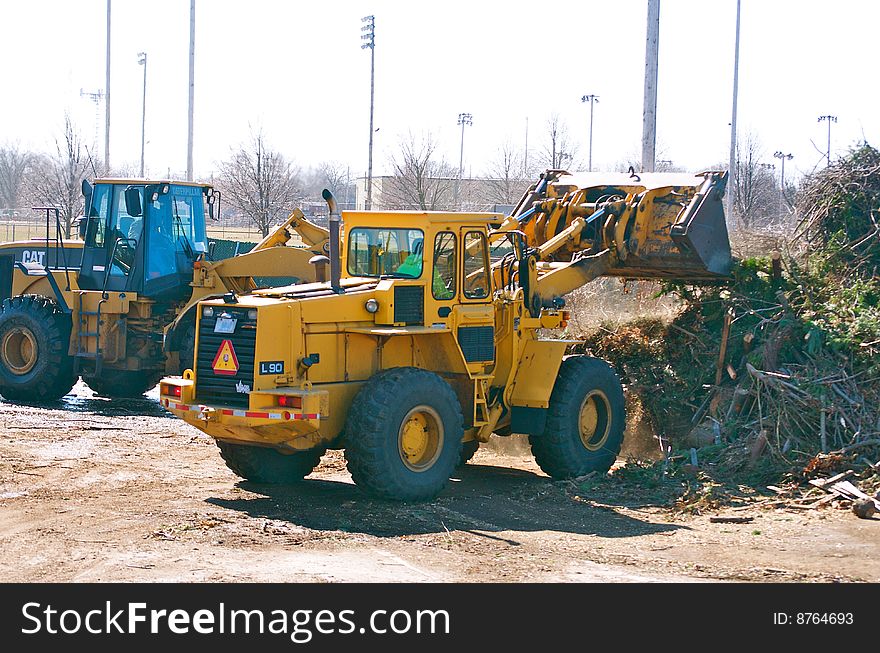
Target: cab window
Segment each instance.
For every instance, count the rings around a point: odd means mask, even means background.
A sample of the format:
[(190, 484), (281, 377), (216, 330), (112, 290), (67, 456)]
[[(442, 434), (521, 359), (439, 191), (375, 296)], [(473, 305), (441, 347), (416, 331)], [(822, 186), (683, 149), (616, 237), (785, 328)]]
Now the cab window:
[(456, 290), (456, 236), (450, 232), (441, 232), (436, 235), (434, 243), (432, 293), (436, 300), (449, 300), (454, 298)]
[(108, 215), (112, 186), (108, 184), (96, 184), (94, 188), (91, 203), (87, 208), (88, 212), (85, 239), (86, 245), (90, 247), (103, 248), (105, 240), (105, 225)]
[(348, 239), (347, 268), (350, 276), (371, 277), (388, 276), (402, 278), (420, 278), (423, 267), (423, 244), (424, 234), (421, 230), (402, 228), (358, 228), (351, 229)]
[(483, 299), (489, 297), (489, 277), (488, 248), (485, 234), (477, 231), (470, 231), (465, 234), (463, 263), (464, 271), (464, 286), (463, 293), (465, 298), (472, 299)]

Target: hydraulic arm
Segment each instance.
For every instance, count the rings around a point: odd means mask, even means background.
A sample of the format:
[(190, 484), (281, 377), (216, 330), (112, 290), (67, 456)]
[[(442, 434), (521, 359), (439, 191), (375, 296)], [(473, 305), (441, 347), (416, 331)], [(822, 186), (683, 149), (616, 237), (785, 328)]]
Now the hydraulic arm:
[(726, 172), (707, 172), (697, 176), (670, 174), (619, 175), (618, 180), (602, 174), (601, 183), (591, 183), (590, 175), (575, 177), (559, 170), (549, 170), (527, 193), (511, 215), (500, 226), (500, 230), (516, 230), (523, 234), (528, 250), (522, 262), (535, 268), (536, 279), (528, 285), (529, 295), (527, 303), (533, 313), (542, 306), (551, 306), (554, 300), (600, 276), (615, 276), (632, 279), (673, 279), (701, 282), (721, 279), (729, 273), (732, 260), (723, 211), (722, 199), (727, 180)]

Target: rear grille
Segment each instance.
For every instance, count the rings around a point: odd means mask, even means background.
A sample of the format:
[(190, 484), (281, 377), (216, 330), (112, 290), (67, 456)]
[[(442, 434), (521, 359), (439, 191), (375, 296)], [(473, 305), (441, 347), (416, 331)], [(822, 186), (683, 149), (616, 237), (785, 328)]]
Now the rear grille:
[[(210, 317), (202, 317), (200, 321), (198, 350), (196, 360), (196, 372), (197, 376), (196, 399), (201, 403), (242, 408), (249, 408), (249, 392), (253, 387), (256, 332), (256, 320), (248, 320), (247, 315), (249, 308), (223, 308), (219, 310), (215, 306), (215, 315)], [(238, 370), (232, 374), (216, 374), (212, 366), (225, 340), (230, 340), (238, 363)], [(238, 319), (233, 334), (214, 333), (216, 315), (227, 314)], [(243, 385), (248, 387), (245, 392), (239, 392)]]
[(409, 325), (422, 325), (424, 322), (424, 290), (422, 286), (395, 286), (394, 291), (394, 322)]

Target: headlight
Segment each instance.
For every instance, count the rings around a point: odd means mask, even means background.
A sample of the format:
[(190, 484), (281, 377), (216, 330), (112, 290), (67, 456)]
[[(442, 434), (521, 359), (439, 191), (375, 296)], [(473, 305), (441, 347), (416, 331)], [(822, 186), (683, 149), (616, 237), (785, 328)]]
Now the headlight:
[(214, 310), (213, 312), (213, 307), (209, 306), (204, 306), (202, 310), (202, 316), (206, 318), (211, 317), (213, 316)]
[(374, 298), (369, 298), (365, 303), (365, 308), (369, 313), (373, 314), (377, 312), (379, 308), (379, 302)]
[(249, 320), (256, 320), (257, 318), (257, 309), (251, 309), (249, 310), (248, 311), (247, 316)]

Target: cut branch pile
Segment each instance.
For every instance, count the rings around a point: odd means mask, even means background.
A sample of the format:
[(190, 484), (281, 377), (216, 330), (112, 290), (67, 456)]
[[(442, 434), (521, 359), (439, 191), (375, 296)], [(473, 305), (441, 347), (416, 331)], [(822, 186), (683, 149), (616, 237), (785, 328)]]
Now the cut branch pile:
[(679, 295), (685, 307), (670, 323), (649, 319), (602, 329), (588, 336), (584, 351), (611, 361), (632, 393), (636, 393), (650, 416), (665, 455), (667, 441), (675, 448), (701, 447), (699, 459), (732, 477), (764, 484), (786, 478), (817, 492), (806, 481), (850, 469), (864, 472), (872, 479), (880, 469), (872, 462), (880, 459), (880, 179), (880, 152), (865, 145), (807, 181), (797, 203), (801, 227), (791, 243), (771, 258), (747, 259), (736, 263), (732, 281), (724, 288), (698, 288), (670, 285), (663, 290)]

